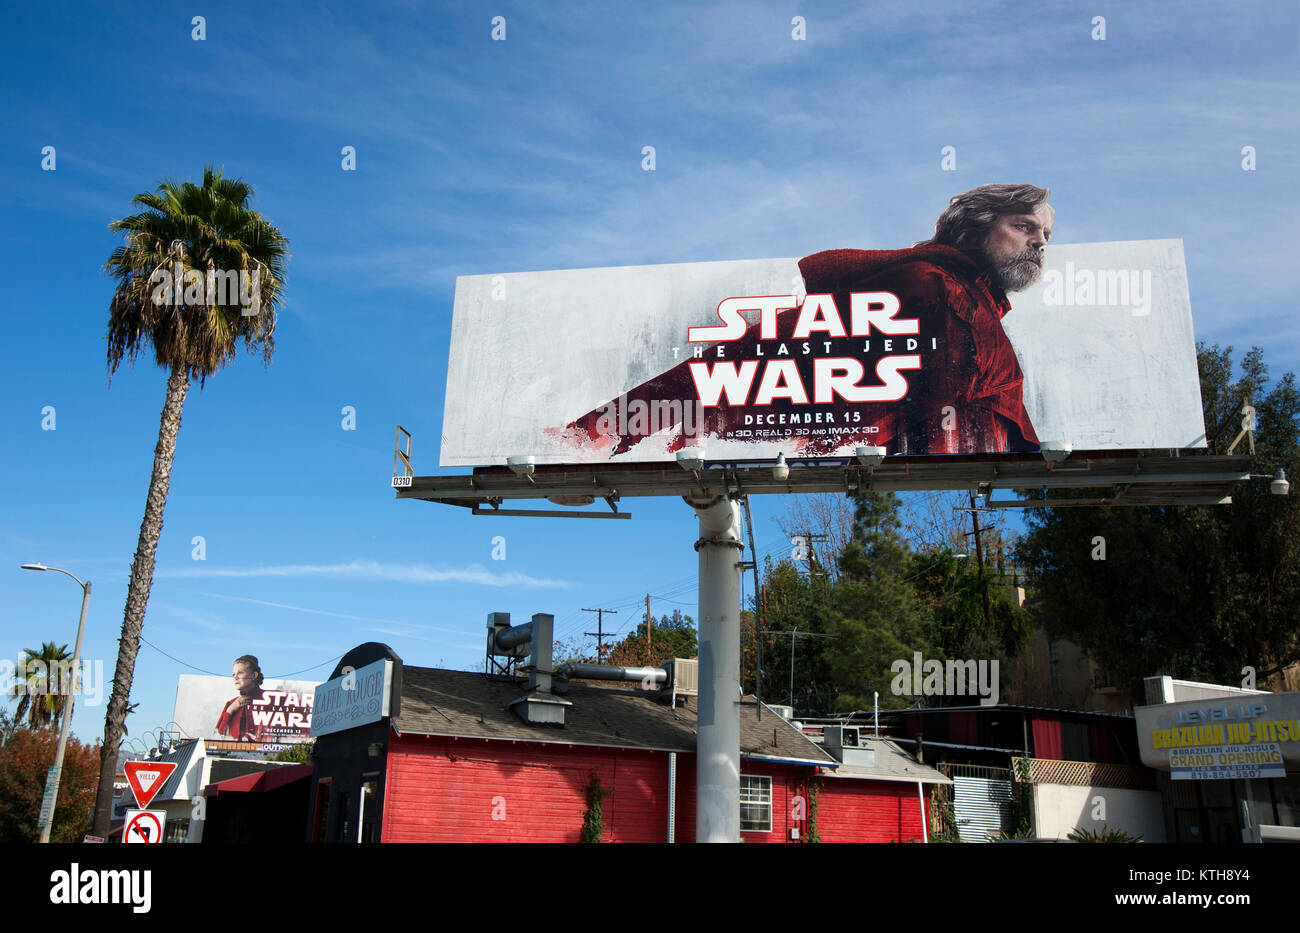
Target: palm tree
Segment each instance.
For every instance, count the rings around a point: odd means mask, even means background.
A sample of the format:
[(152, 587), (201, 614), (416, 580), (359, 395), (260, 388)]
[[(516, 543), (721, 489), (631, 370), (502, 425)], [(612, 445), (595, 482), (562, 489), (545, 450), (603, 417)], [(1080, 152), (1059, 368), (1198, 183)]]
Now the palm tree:
[(43, 729), (60, 723), (68, 697), (76, 691), (75, 685), (64, 685), (64, 674), (76, 676), (70, 669), (72, 657), (66, 644), (60, 646), (51, 642), (42, 644), (41, 650), (24, 649), (23, 665), (26, 673), (23, 679), (14, 683), (11, 689), (11, 696), (20, 698), (13, 717), (16, 724), (26, 716), (31, 729)]
[[(282, 299), (288, 240), (248, 204), (254, 193), (249, 185), (208, 166), (201, 185), (165, 181), (152, 193), (137, 194), (132, 202), (146, 210), (110, 224), (110, 231), (126, 233), (126, 243), (113, 251), (105, 269), (118, 280), (111, 303), (107, 338), (109, 379), (124, 360), (132, 362), (150, 345), (157, 364), (170, 371), (144, 516), (132, 566), (112, 690), (107, 710), (94, 826), (96, 835), (107, 836), (114, 774), (162, 524), (177, 436), (190, 380), (200, 383), (234, 359), (240, 340), (248, 352), (258, 350), (268, 365), (273, 354), (276, 318)], [(232, 289), (231, 275), (240, 286)]]

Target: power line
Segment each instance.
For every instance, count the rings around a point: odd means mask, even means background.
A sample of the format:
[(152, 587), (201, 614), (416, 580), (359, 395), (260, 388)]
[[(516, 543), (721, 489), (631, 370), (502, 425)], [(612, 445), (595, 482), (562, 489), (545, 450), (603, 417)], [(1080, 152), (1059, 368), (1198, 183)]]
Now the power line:
[[(140, 641), (176, 663), (195, 671), (213, 676), (225, 678), (229, 674), (214, 672), (191, 664), (168, 653), (141, 636)], [(275, 680), (286, 679), (310, 671), (328, 664), (335, 664), (343, 655), (339, 655), (298, 671), (277, 675), (266, 675), (266, 680)]]
[(604, 662), (604, 649), (603, 640), (606, 634), (603, 629), (603, 615), (606, 613), (617, 614), (617, 610), (600, 608), (594, 609), (585, 608), (581, 611), (590, 612), (595, 612), (598, 616), (598, 631), (594, 633), (589, 632), (583, 633), (589, 636), (593, 635), (597, 637), (598, 644), (597, 655), (599, 664)]

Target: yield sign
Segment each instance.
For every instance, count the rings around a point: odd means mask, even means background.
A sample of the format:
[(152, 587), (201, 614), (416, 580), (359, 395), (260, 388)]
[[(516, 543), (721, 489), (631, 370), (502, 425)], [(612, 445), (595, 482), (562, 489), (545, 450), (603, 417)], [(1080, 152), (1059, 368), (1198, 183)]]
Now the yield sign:
[(168, 778), (178, 766), (176, 762), (127, 761), (124, 766), (125, 775), (134, 795), (139, 808), (145, 809), (161, 789)]

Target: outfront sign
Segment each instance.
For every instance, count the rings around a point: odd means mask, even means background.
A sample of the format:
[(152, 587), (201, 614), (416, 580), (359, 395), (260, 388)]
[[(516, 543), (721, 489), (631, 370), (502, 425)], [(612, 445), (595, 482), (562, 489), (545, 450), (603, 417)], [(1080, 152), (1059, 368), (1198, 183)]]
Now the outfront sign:
[(1172, 779), (1213, 780), (1284, 777), (1287, 769), (1300, 770), (1300, 692), (1272, 694), (1250, 694), (1232, 698), (1204, 699), (1136, 708), (1134, 712), (1142, 760), (1150, 767), (1169, 772)]
[(858, 445), (884, 446), (890, 455), (1034, 452), (1045, 442), (1068, 442), (1077, 450), (1204, 447), (1204, 427), (1182, 243), (1178, 239), (1048, 246), (1041, 267), (1029, 262), (1034, 284), (1015, 290), (970, 253), (939, 245), (892, 251), (834, 250), (791, 259), (698, 263), (461, 277), (457, 279), (441, 455), (442, 466), (500, 465), (513, 456), (533, 456), (538, 464), (665, 462), (686, 446), (703, 448), (707, 461), (850, 458)]
[(313, 738), (376, 722), (390, 714), (393, 673), (393, 661), (380, 660), (354, 670), (345, 670), (342, 676), (319, 685), (315, 692), (311, 731)]

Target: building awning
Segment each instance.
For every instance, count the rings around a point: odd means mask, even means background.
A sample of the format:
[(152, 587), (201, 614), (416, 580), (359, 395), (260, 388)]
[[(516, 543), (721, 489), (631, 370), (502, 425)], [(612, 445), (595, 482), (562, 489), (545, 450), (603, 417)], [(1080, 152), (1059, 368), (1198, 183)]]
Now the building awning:
[(254, 793), (271, 791), (301, 779), (310, 778), (313, 768), (311, 764), (303, 763), (245, 775), (208, 785), (204, 790), (204, 796), (216, 796), (222, 793)]

